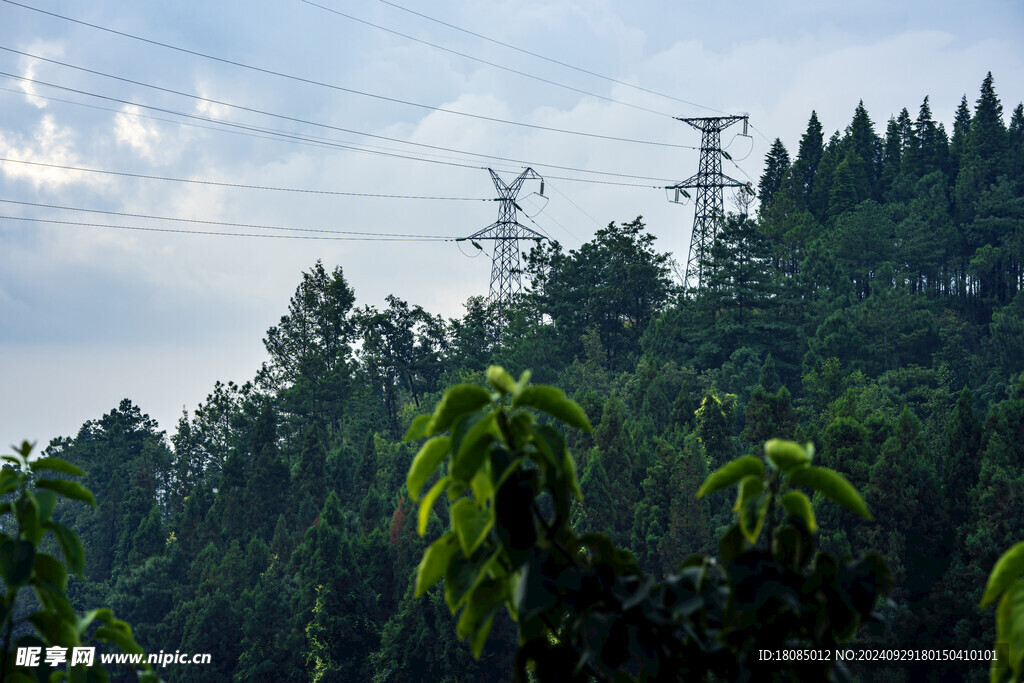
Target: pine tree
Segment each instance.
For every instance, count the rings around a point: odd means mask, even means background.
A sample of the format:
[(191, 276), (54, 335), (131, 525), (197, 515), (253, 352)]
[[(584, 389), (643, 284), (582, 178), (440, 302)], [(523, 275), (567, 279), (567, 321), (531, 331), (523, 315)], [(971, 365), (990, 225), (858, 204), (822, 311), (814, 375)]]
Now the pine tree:
[(770, 203), (775, 193), (781, 189), (785, 175), (790, 167), (790, 157), (780, 138), (776, 138), (765, 158), (765, 169), (760, 179), (758, 191), (758, 196), (762, 213)]
[(967, 532), (963, 527), (969, 518), (970, 508), (970, 500), (963, 493), (974, 488), (978, 480), (982, 431), (981, 421), (974, 411), (971, 391), (965, 386), (958, 397), (951, 420), (946, 430), (946, 439), (945, 460), (943, 468), (943, 483), (950, 509), (950, 522), (962, 542), (962, 535)]
[(733, 412), (737, 397), (729, 393), (721, 400), (713, 389), (705, 392), (700, 406), (695, 414), (695, 436), (702, 449), (709, 468), (714, 469), (733, 458), (735, 449), (732, 442)]
[(951, 139), (950, 150), (952, 161), (959, 168), (963, 152), (966, 145), (966, 141), (969, 134), (971, 123), (971, 114), (970, 109), (966, 95), (963, 95), (961, 101), (956, 110), (953, 126), (953, 134)]
[(1008, 158), (1007, 169), (1011, 179), (1016, 183), (1018, 188), (1024, 189), (1024, 103), (1018, 103), (1012, 113), (1008, 133)]
[(887, 201), (898, 201), (906, 198), (904, 193), (896, 186), (897, 180), (900, 177), (903, 159), (903, 142), (898, 123), (895, 118), (890, 117), (887, 124), (881, 155), (881, 167), (879, 180), (881, 196)]
[(1005, 167), (1005, 142), (1006, 132), (1002, 118), (1002, 106), (995, 92), (992, 76), (989, 72), (983, 82), (960, 159), (960, 168), (955, 191), (959, 215), (963, 221), (968, 222), (974, 218), (976, 203), (983, 192), (990, 187)]
[(656, 451), (655, 462), (647, 471), (647, 475), (641, 486), (643, 494), (636, 506), (633, 519), (632, 540), (630, 546), (643, 566), (649, 571), (659, 574), (671, 572), (675, 567), (666, 565), (660, 551), (660, 545), (668, 529), (672, 500), (671, 479), (678, 465), (678, 455), (672, 445), (660, 436), (654, 440), (654, 447)]
[(948, 142), (944, 133), (933, 119), (927, 97), (926, 96), (920, 108), (918, 117), (914, 124), (913, 136), (913, 143), (908, 150), (906, 170), (912, 179), (916, 180), (934, 171), (943, 170), (947, 167)]
[(807, 127), (800, 141), (797, 155), (790, 173), (791, 191), (791, 196), (801, 210), (810, 208), (810, 194), (823, 152), (823, 130), (815, 111), (812, 111)]
[(279, 514), (284, 511), (288, 500), (290, 479), (288, 469), (279, 456), (276, 441), (276, 419), (271, 407), (267, 405), (262, 410), (251, 443), (253, 459), (246, 483), (244, 497), (248, 514), (246, 526), (248, 532), (257, 534), (262, 538), (269, 541), (273, 532), (273, 527)]
[(595, 532), (609, 529), (616, 517), (615, 503), (610, 493), (611, 484), (606, 469), (603, 464), (600, 450), (594, 447), (588, 456), (580, 478), (580, 487), (584, 501), (577, 506), (575, 526), (579, 532)]
[(830, 138), (821, 155), (807, 198), (807, 207), (817, 220), (823, 224), (828, 223), (831, 216), (830, 209), (830, 197), (837, 168), (844, 158), (846, 151), (843, 147), (841, 139), (837, 130)]
[[(847, 147), (847, 151), (852, 150), (857, 156), (852, 159), (847, 153), (847, 159), (851, 159), (855, 174), (864, 178), (858, 177), (856, 181), (859, 185), (862, 181), (867, 191), (863, 198), (881, 199), (878, 190), (878, 179), (881, 144), (874, 130), (874, 125), (861, 100), (856, 108), (852, 120), (846, 131), (844, 142)], [(857, 166), (857, 158), (863, 166)]]
[(696, 435), (678, 432), (675, 440), (679, 455), (676, 460), (674, 469), (671, 474), (671, 501), (669, 505), (669, 522), (667, 532), (659, 544), (659, 551), (663, 567), (674, 570), (688, 554), (710, 551), (712, 535), (710, 531), (712, 521), (707, 499), (697, 499), (695, 494), (709, 473), (705, 452)]
[(322, 506), (327, 494), (327, 485), (325, 479), (326, 452), (315, 428), (311, 425), (306, 431), (292, 486), (293, 498), (292, 509), (299, 512), (299, 522), (302, 527), (311, 524), (317, 512)]

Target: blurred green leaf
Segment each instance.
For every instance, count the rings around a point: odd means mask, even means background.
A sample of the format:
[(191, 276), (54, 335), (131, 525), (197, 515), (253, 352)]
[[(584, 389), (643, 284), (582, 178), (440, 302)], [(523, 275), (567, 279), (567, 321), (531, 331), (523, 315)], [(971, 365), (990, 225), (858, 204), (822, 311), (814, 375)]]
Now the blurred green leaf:
[(996, 600), (1003, 591), (1015, 581), (1024, 575), (1024, 542), (1019, 542), (1006, 551), (997, 561), (989, 576), (983, 596), (980, 603), (980, 608), (984, 608)]
[(819, 492), (834, 502), (869, 520), (873, 519), (861, 496), (851, 484), (841, 475), (831, 470), (824, 468), (808, 466), (794, 469), (789, 474), (789, 483), (793, 486), (803, 486)]
[(764, 464), (759, 458), (749, 456), (743, 456), (728, 463), (709, 475), (704, 483), (697, 492), (696, 497), (701, 498), (709, 494), (735, 484), (747, 476), (764, 477)]

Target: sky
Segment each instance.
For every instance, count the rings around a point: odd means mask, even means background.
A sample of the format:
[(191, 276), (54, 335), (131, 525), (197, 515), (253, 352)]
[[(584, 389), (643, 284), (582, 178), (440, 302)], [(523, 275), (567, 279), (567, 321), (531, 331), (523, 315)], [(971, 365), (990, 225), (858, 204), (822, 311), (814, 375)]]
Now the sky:
[(523, 223), (574, 250), (606, 224), (642, 216), (660, 248), (685, 264), (694, 209), (668, 202), (664, 188), (697, 172), (700, 133), (673, 117), (749, 114), (749, 138), (738, 124), (723, 132), (725, 174), (757, 181), (771, 140), (779, 137), (793, 156), (813, 109), (828, 134), (845, 128), (862, 99), (879, 133), (904, 106), (915, 116), (924, 96), (948, 130), (962, 95), (973, 105), (985, 74), (991, 70), (1006, 116), (1024, 97), (1024, 5), (1016, 0), (740, 3), (529, 0), (488, 2), (400, 0), (223, 0), (219, 2), (0, 0), (0, 445), (70, 436), (129, 397), (171, 434), (184, 410), (191, 413), (218, 382), (251, 380), (266, 357), (261, 339), (285, 312), (302, 274), (320, 258), (329, 269), (340, 265), (360, 304), (382, 307), (389, 293), (445, 317), (459, 316), (468, 297), (488, 294), (490, 256), (453, 241), (344, 240), (338, 231), (461, 238), (491, 224), (498, 214), (488, 167), (510, 180), (528, 165), (545, 177), (545, 198), (534, 181), (523, 185)]

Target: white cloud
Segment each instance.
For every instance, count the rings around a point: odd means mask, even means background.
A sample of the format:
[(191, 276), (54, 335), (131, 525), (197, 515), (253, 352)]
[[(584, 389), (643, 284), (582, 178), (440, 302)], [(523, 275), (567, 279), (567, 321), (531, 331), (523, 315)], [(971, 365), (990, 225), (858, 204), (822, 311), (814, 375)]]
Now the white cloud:
[[(31, 57), (21, 56), (19, 62), (23, 79), (19, 83), (19, 87), (25, 94), (27, 102), (40, 109), (47, 107), (46, 98), (40, 97), (34, 81), (37, 74), (37, 68), (42, 62)], [(63, 53), (63, 44), (56, 42), (37, 40), (30, 44), (26, 52), (46, 57), (60, 57)]]
[(72, 128), (58, 125), (52, 114), (46, 114), (39, 122), (28, 141), (19, 136), (8, 136), (0, 131), (0, 156), (15, 161), (33, 162), (39, 166), (28, 163), (0, 163), (0, 169), (7, 178), (28, 180), (37, 189), (44, 187), (52, 191), (73, 183), (98, 186), (108, 183), (102, 176), (57, 167), (80, 165), (80, 160), (75, 148), (75, 136)]
[(139, 107), (132, 105), (125, 105), (119, 113), (114, 118), (114, 132), (117, 143), (126, 144), (144, 157), (151, 161), (156, 161), (157, 151), (161, 146), (161, 134), (156, 124), (139, 117)]

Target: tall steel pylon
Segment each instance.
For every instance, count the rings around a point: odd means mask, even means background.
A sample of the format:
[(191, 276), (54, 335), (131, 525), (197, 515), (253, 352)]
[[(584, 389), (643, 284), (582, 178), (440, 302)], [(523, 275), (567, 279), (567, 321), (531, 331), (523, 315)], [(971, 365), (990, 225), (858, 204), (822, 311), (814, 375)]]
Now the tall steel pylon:
[(547, 238), (517, 222), (517, 213), (519, 209), (515, 201), (524, 182), (529, 179), (541, 180), (541, 194), (543, 195), (543, 178), (531, 168), (527, 168), (507, 185), (494, 170), (488, 169), (499, 195), (497, 199), (500, 203), (498, 221), (464, 239), (473, 240), (494, 240), (489, 296), (491, 302), (497, 304), (499, 316), (512, 297), (521, 293), (519, 240), (528, 239), (539, 240)]
[(722, 173), (721, 131), (739, 121), (744, 121), (744, 135), (748, 116), (726, 116), (698, 118), (676, 118), (702, 132), (699, 168), (696, 174), (667, 189), (678, 191), (686, 189), (696, 189), (694, 222), (686, 268), (684, 287), (688, 290), (700, 289), (704, 265), (708, 258), (724, 214), (723, 187), (742, 187), (748, 185)]

